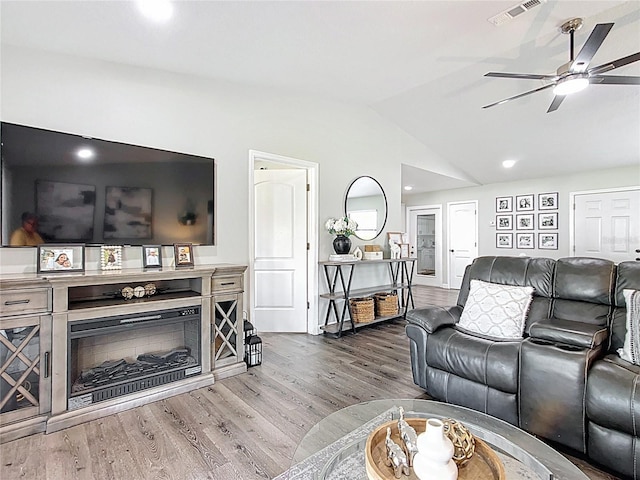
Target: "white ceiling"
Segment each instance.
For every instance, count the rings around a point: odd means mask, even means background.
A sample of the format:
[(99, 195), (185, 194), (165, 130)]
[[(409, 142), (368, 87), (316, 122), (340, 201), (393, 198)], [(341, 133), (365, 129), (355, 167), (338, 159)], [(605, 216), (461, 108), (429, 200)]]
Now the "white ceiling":
[[(489, 71), (550, 74), (569, 59), (569, 40), (557, 28), (572, 17), (584, 17), (584, 26), (576, 35), (576, 54), (596, 23), (615, 22), (615, 26), (592, 61), (593, 66), (640, 51), (640, 2), (551, 0), (498, 27), (486, 20), (514, 5), (516, 1), (292, 1), (176, 1), (174, 18), (166, 25), (151, 24), (140, 16), (132, 2), (100, 1), (0, 1), (2, 43), (220, 79), (284, 89), (370, 107), (425, 144), (428, 148), (481, 184), (554, 175), (640, 163), (640, 86), (594, 86), (565, 100), (558, 112), (545, 113), (554, 95), (548, 90), (486, 110), (481, 106), (541, 86), (538, 80), (489, 79), (482, 76)], [(417, 192), (468, 185), (469, 181), (443, 180), (433, 173), (406, 168), (404, 173)], [(609, 73), (640, 76), (640, 61)], [(499, 164), (510, 157), (519, 161), (512, 170), (503, 170)]]

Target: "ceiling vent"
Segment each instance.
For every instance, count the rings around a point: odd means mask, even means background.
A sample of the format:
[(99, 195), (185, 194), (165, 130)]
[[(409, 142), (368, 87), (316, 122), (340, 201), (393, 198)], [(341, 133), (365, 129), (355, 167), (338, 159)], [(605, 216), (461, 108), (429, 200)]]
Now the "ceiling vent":
[(516, 5), (488, 19), (488, 21), (494, 24), (494, 25), (499, 26), (528, 11), (546, 2), (548, 0), (529, 0), (522, 3)]

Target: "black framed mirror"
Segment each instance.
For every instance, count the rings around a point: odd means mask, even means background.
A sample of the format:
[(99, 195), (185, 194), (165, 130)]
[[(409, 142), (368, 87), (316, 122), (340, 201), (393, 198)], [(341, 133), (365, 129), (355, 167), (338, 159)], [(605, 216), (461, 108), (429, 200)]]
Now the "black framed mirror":
[(388, 208), (386, 195), (380, 183), (372, 177), (368, 176), (362, 176), (355, 179), (348, 187), (345, 198), (345, 215), (355, 220), (358, 224), (358, 228), (355, 233), (356, 237), (362, 240), (373, 240), (383, 231), (387, 218)]

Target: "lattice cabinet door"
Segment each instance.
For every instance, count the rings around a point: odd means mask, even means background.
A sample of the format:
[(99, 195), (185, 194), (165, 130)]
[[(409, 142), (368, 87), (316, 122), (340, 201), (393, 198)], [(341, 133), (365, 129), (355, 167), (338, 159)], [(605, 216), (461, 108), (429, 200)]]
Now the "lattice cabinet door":
[(214, 369), (226, 365), (239, 362), (243, 360), (243, 349), (242, 294), (235, 294), (215, 295), (213, 301), (214, 311), (211, 331), (212, 337), (212, 364)]
[(47, 315), (37, 316), (6, 317), (0, 319), (0, 424), (4, 425), (27, 418), (45, 414), (50, 411), (50, 336), (51, 317)]

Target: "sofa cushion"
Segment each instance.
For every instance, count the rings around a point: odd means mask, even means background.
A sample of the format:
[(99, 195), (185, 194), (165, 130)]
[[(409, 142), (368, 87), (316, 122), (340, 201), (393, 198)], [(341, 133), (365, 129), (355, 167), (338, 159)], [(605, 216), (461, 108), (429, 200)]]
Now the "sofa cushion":
[(601, 360), (594, 363), (589, 371), (587, 385), (586, 403), (587, 417), (592, 421), (604, 427), (620, 431), (635, 436), (640, 436), (640, 367), (620, 359), (616, 354), (609, 354)]
[(606, 341), (608, 337), (608, 331), (607, 327), (583, 323), (574, 321), (561, 320), (553, 318), (541, 321), (533, 324), (530, 329), (530, 337), (545, 340), (549, 342), (575, 346), (583, 348), (593, 349)]
[(624, 296), (626, 303), (626, 334), (623, 348), (618, 349), (618, 353), (621, 358), (636, 365), (640, 365), (640, 290), (624, 289)]
[(479, 334), (493, 339), (504, 340), (514, 340), (522, 338), (527, 314), (532, 300), (533, 288), (508, 285), (502, 285), (489, 283), (478, 280), (471, 280), (468, 298), (457, 326), (460, 330), (473, 334)]
[(521, 341), (508, 341), (498, 342), (471, 335), (449, 328), (437, 330), (434, 334), (428, 336), (426, 344), (426, 362), (429, 366), (468, 380), (508, 393), (516, 393), (518, 384), (518, 363)]

